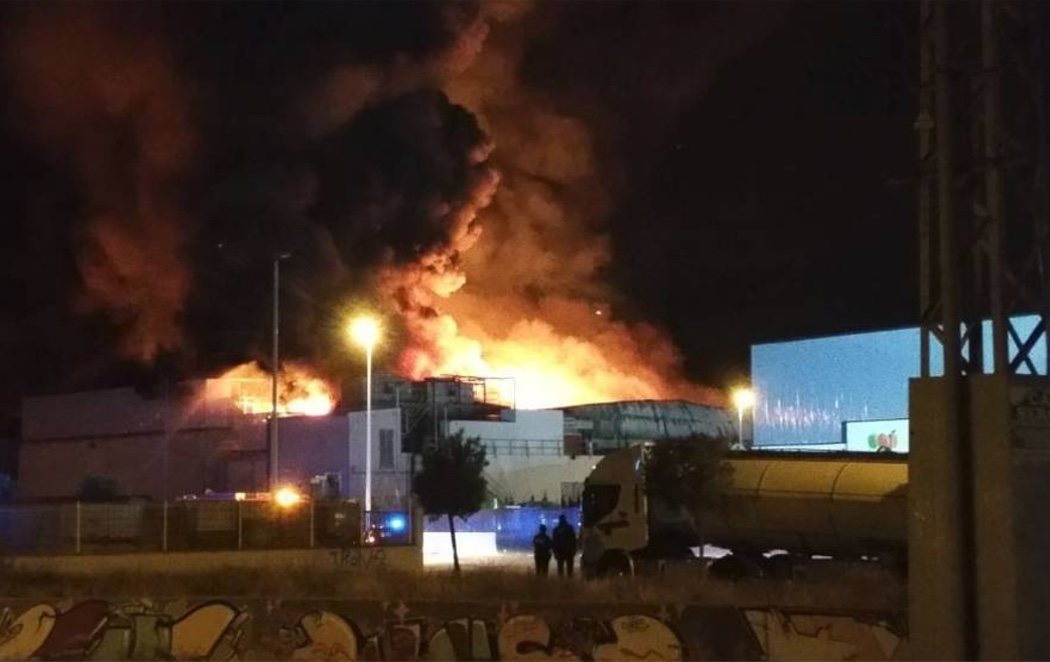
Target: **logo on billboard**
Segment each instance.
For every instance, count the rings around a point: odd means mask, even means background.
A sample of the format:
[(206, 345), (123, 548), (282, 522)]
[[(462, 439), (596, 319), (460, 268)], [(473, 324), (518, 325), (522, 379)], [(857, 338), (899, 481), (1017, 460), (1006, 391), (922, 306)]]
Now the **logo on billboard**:
[(909, 424), (908, 419), (882, 419), (863, 421), (843, 421), (843, 433), (846, 450), (854, 452), (884, 452), (907, 453), (909, 449)]
[(867, 435), (868, 446), (870, 450), (879, 451), (884, 449), (892, 451), (896, 450), (898, 446), (898, 439), (896, 430), (892, 430), (888, 433), (874, 433)]

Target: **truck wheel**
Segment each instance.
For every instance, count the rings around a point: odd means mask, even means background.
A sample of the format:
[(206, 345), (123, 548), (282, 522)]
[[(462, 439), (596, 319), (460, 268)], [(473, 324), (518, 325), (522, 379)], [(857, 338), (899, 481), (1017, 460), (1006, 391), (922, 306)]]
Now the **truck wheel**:
[(624, 576), (631, 576), (633, 573), (633, 565), (630, 559), (624, 555), (619, 553), (606, 553), (600, 560), (598, 564), (596, 573), (598, 577), (604, 578)]
[(734, 581), (745, 579), (762, 577), (764, 573), (760, 565), (745, 555), (733, 553), (714, 560), (709, 567), (710, 573), (716, 578)]

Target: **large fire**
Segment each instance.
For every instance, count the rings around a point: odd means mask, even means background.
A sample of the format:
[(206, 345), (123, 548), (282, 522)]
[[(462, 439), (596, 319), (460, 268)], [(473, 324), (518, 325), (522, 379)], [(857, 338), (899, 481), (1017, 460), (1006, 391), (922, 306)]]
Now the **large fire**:
[(486, 134), (460, 156), (460, 168), (467, 173), (458, 189), (438, 211), (446, 229), (445, 240), (430, 244), (412, 264), (390, 264), (379, 277), (380, 296), (392, 303), (406, 327), (409, 344), (399, 351), (398, 370), (411, 379), (452, 374), (513, 379), (515, 404), (520, 408), (541, 408), (635, 399), (683, 399), (712, 404), (721, 404), (722, 394), (682, 379), (681, 360), (669, 337), (649, 325), (615, 321), (608, 307), (593, 302), (611, 298), (602, 273), (612, 259), (612, 244), (602, 225), (614, 198), (605, 188), (587, 123), (552, 106), (548, 97), (520, 79), (519, 71), (526, 45), (523, 31), (512, 28), (528, 10), (527, 3), (488, 3), (478, 18), (499, 35), (473, 51), (476, 58), (445, 83), (450, 98), (477, 114)]
[[(472, 330), (478, 335), (463, 333), (452, 315), (442, 314), (424, 321), (432, 334), (429, 346), (414, 346), (403, 352), (401, 368), (409, 376), (417, 379), (429, 376), (453, 374), (509, 378), (513, 383), (512, 401), (519, 409), (540, 409), (620, 400), (682, 398), (704, 403), (719, 404), (721, 396), (717, 391), (670, 378), (675, 372), (676, 357), (667, 353), (670, 345), (651, 329), (638, 330), (613, 322), (598, 322), (602, 328), (590, 339), (560, 333), (550, 324), (535, 319), (518, 321), (501, 337), (489, 336), (479, 329)], [(650, 345), (638, 337), (647, 333), (654, 334)], [(508, 401), (507, 394), (501, 393), (502, 399)]]
[[(303, 364), (295, 362), (284, 362), (282, 366), (278, 383), (278, 415), (283, 416), (305, 415), (310, 416), (323, 416), (331, 413), (336, 403), (336, 388)], [(247, 362), (226, 371), (217, 379), (231, 384), (230, 394), (238, 408), (246, 414), (264, 414), (272, 411), (271, 376), (254, 362)]]

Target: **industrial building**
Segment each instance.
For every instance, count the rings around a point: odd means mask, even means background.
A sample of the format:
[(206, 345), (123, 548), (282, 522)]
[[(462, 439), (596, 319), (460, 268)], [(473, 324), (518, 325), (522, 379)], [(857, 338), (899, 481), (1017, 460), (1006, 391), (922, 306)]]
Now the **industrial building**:
[[(269, 380), (211, 379), (183, 383), (164, 392), (144, 394), (129, 387), (24, 399), (17, 498), (24, 500), (73, 498), (89, 475), (114, 479), (124, 494), (153, 499), (171, 499), (186, 495), (266, 491), (269, 485), (270, 453), (267, 414), (259, 404), (268, 394)], [(445, 435), (459, 432), (479, 439), (487, 449), (487, 478), (495, 505), (533, 503), (578, 503), (583, 483), (599, 455), (637, 441), (694, 434), (731, 436), (734, 422), (725, 410), (682, 402), (624, 402), (570, 407), (563, 410), (517, 410), (501, 400), (500, 380), (460, 377), (436, 378), (415, 382), (389, 377), (377, 378), (372, 414), (372, 460), (373, 508), (380, 511), (407, 506), (416, 454)], [(277, 482), (317, 493), (362, 499), (365, 479), (365, 411), (342, 412), (321, 416), (287, 416), (278, 418)]]
[[(87, 476), (112, 478), (126, 495), (157, 499), (171, 499), (186, 495), (266, 491), (269, 483), (269, 450), (267, 416), (242, 409), (247, 390), (266, 391), (267, 384), (246, 384), (244, 380), (211, 379), (184, 383), (169, 391), (148, 397), (130, 387), (32, 398), (23, 400), (22, 435), (19, 454), (20, 466), (17, 497), (31, 500), (73, 497)], [(296, 416), (279, 418), (278, 482), (359, 499), (363, 494), (365, 412), (352, 412), (322, 416)], [(408, 490), (409, 464), (401, 448), (399, 412), (394, 408), (372, 411), (373, 478), (377, 509), (402, 506)]]

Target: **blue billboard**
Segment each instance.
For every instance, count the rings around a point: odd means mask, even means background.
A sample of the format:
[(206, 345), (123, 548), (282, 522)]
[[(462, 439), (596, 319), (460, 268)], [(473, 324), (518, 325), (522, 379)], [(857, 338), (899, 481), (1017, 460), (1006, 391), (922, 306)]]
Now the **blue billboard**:
[[(920, 334), (917, 327), (754, 345), (751, 352), (752, 385), (757, 396), (754, 412), (754, 440), (756, 446), (764, 447), (788, 445), (842, 443), (844, 421), (866, 421), (908, 418), (908, 380), (920, 374)], [(1046, 364), (1046, 340), (1041, 338), (1032, 351), (1033, 362), (1041, 371)], [(1015, 318), (1014, 326), (1024, 339), (1035, 327), (1038, 317)], [(940, 346), (932, 340), (931, 356), (932, 372), (937, 375), (943, 372)], [(991, 327), (986, 322), (983, 326), (985, 365), (991, 366)], [(1016, 356), (1016, 344), (1010, 341), (1010, 357)]]

